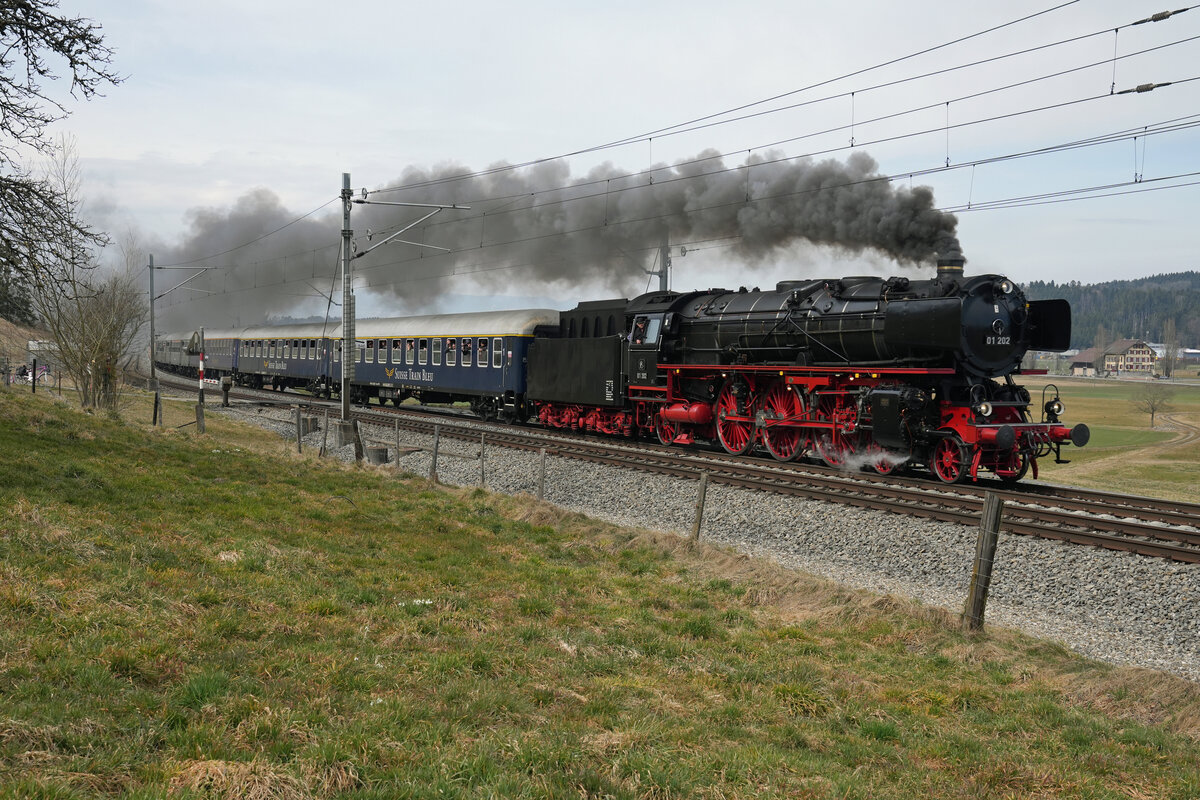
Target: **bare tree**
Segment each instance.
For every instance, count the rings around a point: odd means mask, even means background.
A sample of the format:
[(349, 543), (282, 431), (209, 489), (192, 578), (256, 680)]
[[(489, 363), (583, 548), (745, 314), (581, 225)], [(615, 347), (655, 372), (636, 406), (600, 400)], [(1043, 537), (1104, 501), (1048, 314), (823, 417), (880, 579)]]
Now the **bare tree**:
[[(146, 310), (134, 271), (127, 268), (105, 276), (96, 270), (94, 239), (80, 233), (78, 224), (66, 224), (58, 233), (53, 249), (46, 252), (57, 260), (50, 262), (61, 281), (54, 286), (40, 285), (35, 295), (37, 309), (54, 343), (54, 358), (72, 379), (83, 407), (116, 408), (120, 376), (130, 357), (132, 346), (146, 319)], [(81, 205), (79, 168), (72, 140), (64, 138), (60, 142), (54, 159), (46, 168), (45, 182), (57, 192), (69, 217), (77, 219)], [(126, 253), (126, 259), (137, 257), (132, 253)]]
[(58, 0), (3, 0), (0, 4), (0, 261), (17, 277), (39, 292), (64, 278), (59, 270), (66, 265), (57, 237), (64, 231), (97, 247), (106, 241), (104, 234), (82, 223), (56, 185), (33, 176), (20, 160), (22, 146), (50, 155), (55, 148), (46, 131), (49, 125), (70, 115), (63, 102), (54, 98), (42, 83), (59, 79), (55, 67), (62, 64), (70, 78), (69, 92), (72, 98), (88, 100), (96, 96), (105, 84), (115, 85), (124, 80), (110, 68), (112, 52), (104, 43), (100, 26), (87, 18), (58, 15)]
[(1099, 376), (1105, 372), (1105, 351), (1111, 342), (1109, 332), (1104, 324), (1098, 325), (1093, 347), (1096, 349), (1096, 356), (1093, 362), (1093, 366)]
[(1178, 360), (1179, 340), (1174, 319), (1170, 318), (1165, 321), (1163, 334), (1164, 352), (1162, 360), (1162, 367), (1163, 375), (1168, 378), (1172, 377)]
[(1171, 410), (1170, 400), (1173, 396), (1172, 387), (1151, 381), (1140, 385), (1131, 398), (1131, 403), (1137, 411), (1150, 414), (1150, 428), (1154, 427), (1155, 414), (1164, 413)]

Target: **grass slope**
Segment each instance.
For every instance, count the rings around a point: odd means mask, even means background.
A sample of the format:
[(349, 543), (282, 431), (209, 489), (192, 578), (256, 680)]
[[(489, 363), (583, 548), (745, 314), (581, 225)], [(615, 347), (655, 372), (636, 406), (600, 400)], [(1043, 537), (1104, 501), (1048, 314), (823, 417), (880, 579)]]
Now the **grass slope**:
[(889, 599), (842, 591), (823, 582), (676, 539), (616, 529), (524, 499), (448, 489), (380, 469), (348, 468), (290, 455), (290, 447), (211, 416), (206, 437), (85, 415), (47, 398), (0, 392), (0, 798), (155, 797), (252, 798), (600, 797), (629, 798), (1195, 797), (1200, 794), (1200, 693), (1194, 685), (1152, 673), (1087, 665), (1058, 648), (1001, 632), (966, 638), (946, 615)]

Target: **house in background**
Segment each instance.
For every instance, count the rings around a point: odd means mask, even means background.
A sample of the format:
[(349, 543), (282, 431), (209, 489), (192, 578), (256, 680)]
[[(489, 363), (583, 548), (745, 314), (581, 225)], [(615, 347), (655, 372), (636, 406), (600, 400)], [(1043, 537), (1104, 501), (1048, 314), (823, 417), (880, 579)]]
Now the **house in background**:
[(1099, 349), (1093, 347), (1081, 351), (1071, 358), (1070, 366), (1072, 375), (1076, 376), (1095, 377), (1097, 373), (1095, 365), (1099, 357)]
[(1104, 372), (1111, 374), (1122, 374), (1149, 375), (1153, 374), (1157, 358), (1155, 351), (1145, 341), (1134, 339), (1122, 339), (1115, 342), (1104, 350)]

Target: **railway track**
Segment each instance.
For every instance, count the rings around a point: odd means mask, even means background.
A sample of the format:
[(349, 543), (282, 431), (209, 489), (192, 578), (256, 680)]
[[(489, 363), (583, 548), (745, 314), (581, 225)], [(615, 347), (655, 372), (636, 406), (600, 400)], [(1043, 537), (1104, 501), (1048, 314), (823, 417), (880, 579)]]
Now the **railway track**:
[[(530, 451), (545, 449), (552, 455), (694, 480), (708, 472), (709, 482), (967, 525), (978, 525), (986, 493), (993, 492), (1005, 501), (1002, 531), (1189, 563), (1200, 563), (1200, 505), (1042, 484), (1025, 483), (1012, 486), (993, 480), (951, 485), (899, 474), (884, 476), (863, 472), (848, 472), (805, 463), (735, 458), (720, 451), (684, 450), (638, 441), (603, 439), (535, 428), (487, 424), (469, 416), (439, 414), (407, 408), (393, 409), (356, 407), (352, 415), (362, 424), (432, 434), (436, 424), (442, 437), (478, 442), (482, 428), (489, 443)], [(234, 389), (235, 395), (256, 402), (305, 406), (315, 413), (336, 412), (341, 406), (293, 394)]]

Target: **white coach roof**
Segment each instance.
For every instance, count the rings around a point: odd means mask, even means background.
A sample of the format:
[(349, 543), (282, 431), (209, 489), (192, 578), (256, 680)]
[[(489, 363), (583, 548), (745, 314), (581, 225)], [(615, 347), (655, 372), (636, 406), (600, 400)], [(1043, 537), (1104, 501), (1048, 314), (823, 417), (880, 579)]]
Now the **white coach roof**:
[[(417, 337), (531, 335), (539, 325), (559, 325), (560, 312), (552, 309), (523, 309), (519, 310), (384, 318), (368, 318), (357, 320), (355, 327), (356, 338), (394, 338)], [(332, 320), (327, 323), (302, 323), (253, 326), (238, 330), (206, 330), (205, 339), (231, 338), (250, 339), (282, 339), (341, 338), (341, 324)], [(189, 339), (194, 331), (160, 336), (160, 340)]]

